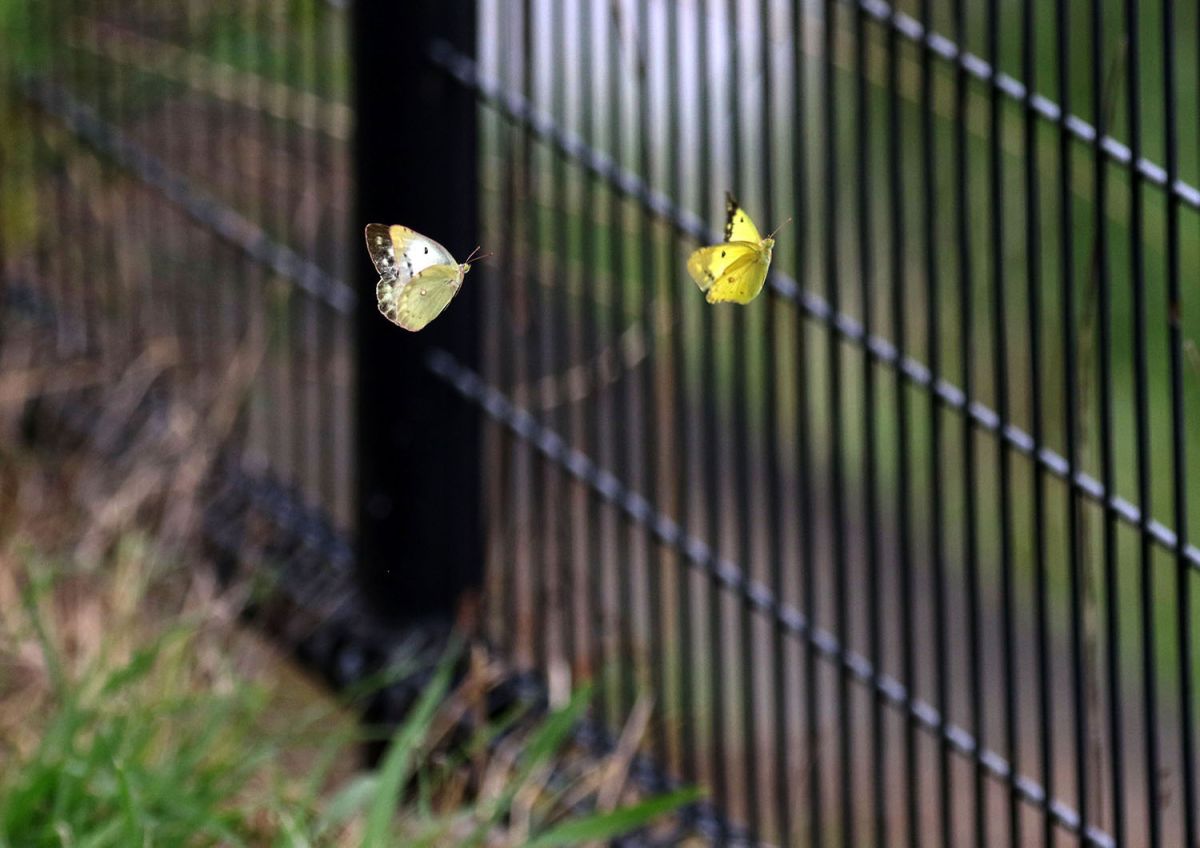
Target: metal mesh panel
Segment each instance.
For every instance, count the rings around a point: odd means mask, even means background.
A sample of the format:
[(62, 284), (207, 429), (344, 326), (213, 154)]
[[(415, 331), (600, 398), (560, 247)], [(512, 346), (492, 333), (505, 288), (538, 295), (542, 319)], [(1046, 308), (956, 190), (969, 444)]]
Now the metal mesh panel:
[[(347, 12), (326, 2), (226, 4), (116, 3), (67, 0), (45, 4), (9, 4), (5, 13), (6, 166), (4, 276), (7, 369), (67, 370), (102, 362), (110, 373), (155, 351), (178, 389), (211, 400), (224, 393), (245, 393), (233, 431), (244, 461), (298, 482), (309, 500), (328, 509), (346, 527), (350, 519), (352, 437), (348, 412), (352, 335), (347, 316), (356, 298), (343, 280), (348, 260), (344, 222), (350, 197)], [(46, 303), (56, 314), (54, 334), (31, 332), (20, 303)]]
[[(1194, 6), (1103, 3), (528, 3), (481, 3), (478, 58), (433, 43), (430, 58), (480, 97), (485, 245), (499, 253), (487, 281), (488, 354), (481, 374), (439, 356), (433, 366), (496, 422), (487, 452), (492, 630), (517, 659), (560, 681), (596, 675), (607, 682), (604, 713), (613, 721), (641, 697), (653, 697), (659, 716), (650, 746), (677, 774), (708, 784), (722, 807), (754, 837), (788, 844), (1188, 844), (1195, 839), (1193, 587), (1198, 552), (1186, 538), (1198, 372), (1186, 362), (1197, 320), (1182, 306), (1197, 242), (1195, 84)], [(709, 307), (682, 271), (688, 250), (719, 238), (724, 188), (733, 190), (765, 232), (787, 216), (765, 296), (747, 307)]]

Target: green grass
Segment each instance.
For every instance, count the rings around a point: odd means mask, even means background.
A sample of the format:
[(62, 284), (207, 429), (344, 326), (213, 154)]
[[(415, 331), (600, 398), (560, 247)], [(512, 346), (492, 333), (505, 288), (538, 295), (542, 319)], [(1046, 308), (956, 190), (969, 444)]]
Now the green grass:
[[(149, 541), (129, 535), (110, 561), (95, 570), (47, 557), (29, 544), (10, 544), (0, 559), (0, 591), (6, 606), (0, 637), (0, 846), (253, 845), (570, 845), (608, 839), (641, 827), (698, 796), (691, 789), (651, 798), (624, 795), (625, 804), (593, 813), (575, 812), (562, 801), (588, 798), (570, 733), (588, 704), (588, 693), (522, 731), (507, 723), (484, 723), (466, 744), (451, 749), (439, 743), (448, 728), (446, 705), (470, 706), (450, 684), (450, 663), (446, 661), (392, 740), (377, 772), (359, 772), (355, 745), (365, 736), (345, 707), (312, 687), (255, 637), (241, 630), (227, 608), (187, 575), (157, 563)], [(561, 787), (546, 782), (553, 765), (569, 779)], [(482, 780), (479, 792), (467, 791), (470, 774)]]

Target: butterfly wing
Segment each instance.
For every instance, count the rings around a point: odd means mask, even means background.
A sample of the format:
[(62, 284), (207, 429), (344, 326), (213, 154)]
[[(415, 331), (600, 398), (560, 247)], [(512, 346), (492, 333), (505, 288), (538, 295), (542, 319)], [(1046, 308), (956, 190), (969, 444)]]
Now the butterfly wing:
[(439, 264), (424, 268), (409, 279), (381, 278), (377, 285), (377, 301), (380, 312), (390, 321), (410, 331), (419, 331), (440, 314), (461, 288), (462, 277), (457, 265)]
[(754, 260), (756, 249), (755, 245), (745, 242), (735, 242), (703, 247), (694, 251), (688, 259), (687, 270), (702, 291), (708, 293), (711, 302), (711, 290), (720, 281), (724, 281), (732, 273), (736, 273), (749, 262)]
[(365, 237), (370, 257), (378, 273), (384, 278), (397, 277), (396, 260), (396, 253), (389, 232), (389, 226), (374, 223), (366, 225), (365, 232)]
[(428, 268), (438, 265), (448, 265), (456, 269), (457, 263), (447, 249), (437, 242), (409, 228), (398, 225), (367, 224), (365, 235), (370, 258), (382, 278), (394, 277), (401, 280), (408, 280)]
[(712, 286), (706, 294), (706, 299), (709, 303), (730, 302), (741, 304), (747, 304), (757, 297), (764, 286), (769, 266), (769, 258), (757, 250), (753, 255), (739, 261), (725, 271)]
[[(712, 279), (707, 288), (701, 285), (706, 300), (710, 303), (748, 303), (757, 297), (767, 279), (767, 270), (770, 265), (770, 250), (743, 240), (712, 247), (703, 247), (691, 256), (701, 260), (696, 254), (705, 253), (711, 257), (709, 266), (703, 272), (705, 277)], [(724, 266), (719, 264), (732, 258), (732, 263)]]
[(736, 200), (731, 193), (726, 192), (726, 214), (725, 237), (726, 242), (736, 242), (743, 241), (758, 244), (763, 238), (749, 216)]

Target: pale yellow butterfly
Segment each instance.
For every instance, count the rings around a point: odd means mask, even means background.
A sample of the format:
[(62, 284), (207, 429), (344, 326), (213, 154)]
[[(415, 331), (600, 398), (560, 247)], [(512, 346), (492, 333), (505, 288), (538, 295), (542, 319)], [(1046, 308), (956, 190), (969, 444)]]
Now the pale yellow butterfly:
[(726, 192), (726, 207), (725, 243), (702, 247), (692, 253), (687, 264), (688, 271), (710, 303), (727, 302), (747, 304), (760, 293), (764, 285), (771, 260), (775, 232), (764, 238), (744, 210), (731, 194)]
[(441, 244), (406, 227), (398, 225), (368, 224), (364, 231), (370, 257), (380, 276), (376, 289), (378, 309), (387, 319), (410, 331), (419, 331), (440, 314), (459, 291), (472, 260), (477, 258), (478, 247), (461, 265)]

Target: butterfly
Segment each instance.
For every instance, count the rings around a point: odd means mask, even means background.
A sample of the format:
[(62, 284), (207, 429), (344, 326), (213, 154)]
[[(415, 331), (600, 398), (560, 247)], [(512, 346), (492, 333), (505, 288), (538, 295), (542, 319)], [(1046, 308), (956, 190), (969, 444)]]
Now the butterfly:
[(380, 277), (376, 287), (377, 304), (380, 311), (388, 320), (410, 331), (419, 331), (440, 314), (458, 292), (477, 252), (478, 248), (460, 265), (441, 244), (406, 227), (398, 225), (368, 224), (365, 229), (365, 236), (370, 257)]
[(686, 263), (688, 271), (710, 303), (727, 302), (747, 304), (760, 293), (764, 285), (771, 260), (775, 232), (764, 238), (744, 210), (731, 194), (726, 192), (726, 207), (725, 241), (721, 244), (702, 247), (693, 252)]

